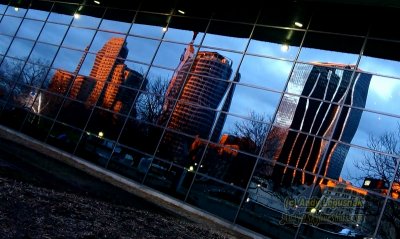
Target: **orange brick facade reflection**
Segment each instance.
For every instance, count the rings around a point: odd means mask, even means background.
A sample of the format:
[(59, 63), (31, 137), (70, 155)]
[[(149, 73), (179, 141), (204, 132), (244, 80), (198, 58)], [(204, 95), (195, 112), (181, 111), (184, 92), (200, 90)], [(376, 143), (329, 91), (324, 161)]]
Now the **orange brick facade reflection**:
[(107, 41), (97, 54), (91, 70), (89, 76), (78, 75), (79, 70), (83, 64), (89, 48), (86, 48), (85, 52), (74, 73), (58, 69), (53, 76), (48, 89), (51, 92), (63, 95), (68, 94), (69, 98), (83, 102), (87, 108), (97, 105), (115, 112), (127, 114), (133, 101), (138, 97), (138, 91), (121, 89), (121, 86), (137, 89), (146, 87), (147, 82), (140, 73), (128, 68), (124, 61), (128, 54), (128, 49), (124, 38), (118, 38), (114, 37)]

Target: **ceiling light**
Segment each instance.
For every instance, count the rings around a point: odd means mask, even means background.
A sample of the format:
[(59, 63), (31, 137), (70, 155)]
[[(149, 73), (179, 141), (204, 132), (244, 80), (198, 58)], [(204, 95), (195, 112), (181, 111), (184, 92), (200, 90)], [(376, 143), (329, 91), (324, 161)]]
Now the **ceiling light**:
[(181, 10), (178, 10), (179, 13), (184, 14), (185, 14), (185, 12)]
[(282, 44), (281, 47), (281, 51), (286, 52), (289, 50), (289, 45), (287, 44)]
[(298, 27), (302, 28), (303, 26), (303, 24), (299, 22), (295, 22), (295, 25)]
[(100, 4), (100, 1), (94, 0), (94, 3), (99, 4)]
[(75, 19), (79, 19), (80, 18), (80, 14), (78, 13), (76, 13), (73, 15)]

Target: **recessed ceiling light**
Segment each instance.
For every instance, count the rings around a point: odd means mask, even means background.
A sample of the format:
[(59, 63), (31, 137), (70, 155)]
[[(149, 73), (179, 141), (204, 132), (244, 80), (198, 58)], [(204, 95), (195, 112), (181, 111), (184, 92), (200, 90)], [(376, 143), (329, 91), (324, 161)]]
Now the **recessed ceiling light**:
[(94, 0), (94, 3), (99, 4), (100, 4), (100, 1)]
[(182, 10), (178, 10), (179, 13), (184, 14), (186, 13)]
[(295, 22), (295, 25), (298, 27), (302, 28), (303, 26), (303, 24), (299, 22)]

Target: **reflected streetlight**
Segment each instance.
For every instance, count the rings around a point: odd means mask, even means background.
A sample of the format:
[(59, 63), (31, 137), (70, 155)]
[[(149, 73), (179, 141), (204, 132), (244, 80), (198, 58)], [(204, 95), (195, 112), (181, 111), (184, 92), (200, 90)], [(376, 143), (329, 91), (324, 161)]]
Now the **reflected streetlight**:
[(104, 134), (101, 130), (98, 134), (98, 135), (101, 139), (104, 135)]
[(73, 15), (75, 19), (79, 19), (80, 18), (80, 14), (78, 13), (74, 13), (74, 15)]
[(16, 7), (13, 9), (17, 12), (20, 10), (18, 9), (20, 8)]

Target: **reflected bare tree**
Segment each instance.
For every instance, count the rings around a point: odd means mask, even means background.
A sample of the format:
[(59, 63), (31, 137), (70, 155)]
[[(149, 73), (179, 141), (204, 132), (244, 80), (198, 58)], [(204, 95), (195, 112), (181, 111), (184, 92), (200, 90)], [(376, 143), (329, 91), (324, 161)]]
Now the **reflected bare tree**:
[[(383, 180), (385, 184), (389, 185), (395, 173), (395, 169), (397, 162), (398, 158), (388, 155), (386, 155), (374, 152), (365, 152), (364, 155), (364, 159), (360, 161), (354, 163), (354, 166), (362, 172), (362, 176), (352, 177), (357, 180), (363, 181), (366, 177), (371, 178)], [(393, 155), (400, 155), (400, 123), (398, 123), (398, 128), (397, 132), (385, 132), (381, 135), (376, 135), (370, 134), (368, 139), (367, 146), (375, 151), (382, 152)], [(395, 180), (399, 181), (398, 176)]]
[(147, 86), (147, 93), (141, 94), (138, 100), (137, 107), (138, 117), (142, 120), (150, 123), (157, 124), (158, 121), (162, 113), (163, 109), (164, 99), (165, 93), (168, 87), (168, 81), (163, 80), (159, 75), (152, 81)]
[(34, 86), (39, 87), (42, 83), (46, 76), (49, 69), (49, 62), (41, 59), (34, 59), (25, 63), (26, 60), (22, 60), (10, 62), (3, 63), (2, 71), (6, 72), (5, 76), (7, 80), (24, 84), (30, 86)]
[(256, 113), (258, 112), (251, 111), (248, 116), (249, 120), (235, 121), (234, 125), (231, 133), (238, 137), (249, 139), (255, 143), (257, 152), (261, 149), (263, 143), (267, 133), (269, 125), (272, 121), (271, 117), (265, 116), (267, 115)]
[[(400, 124), (398, 122), (397, 131), (387, 131), (380, 135), (374, 135), (370, 134), (367, 143), (368, 147), (379, 152), (384, 152), (390, 155), (386, 155), (374, 152), (369, 152), (364, 154), (364, 159), (359, 162), (355, 162), (354, 166), (362, 172), (362, 176), (354, 177), (352, 178), (363, 182), (366, 177), (375, 179), (382, 180), (387, 187), (389, 186), (394, 176), (394, 182), (393, 187), (388, 189), (389, 193), (392, 189), (391, 196), (396, 197), (394, 193), (399, 193), (398, 189), (400, 181), (400, 175), (399, 171), (395, 172), (398, 160), (400, 160), (396, 157), (391, 155), (400, 155)], [(366, 204), (366, 213), (378, 217), (381, 210), (385, 210), (382, 219), (379, 232), (380, 237), (390, 239), (399, 238), (400, 234), (400, 203), (393, 200), (388, 200), (385, 208), (376, 208), (382, 206), (382, 199), (378, 200), (372, 200), (372, 203)]]
[(37, 92), (38, 91), (30, 87), (41, 87), (43, 82), (44, 85), (48, 84), (49, 78), (47, 74), (49, 69), (49, 62), (38, 59), (34, 59), (25, 63), (26, 60), (17, 60), (9, 61), (5, 60), (2, 65), (1, 70), (1, 74), (2, 80), (0, 86), (0, 91), (1, 96), (6, 97), (10, 94), (11, 99), (24, 104), (28, 101), (32, 103), (30, 98), (34, 97)]
[(48, 84), (49, 80), (45, 81), (44, 80), (46, 76), (49, 69), (49, 68), (45, 66), (48, 65), (48, 62), (45, 62), (39, 59), (31, 63), (27, 63), (24, 68), (21, 74), (21, 77), (24, 84), (31, 86), (40, 87), (42, 83), (42, 81), (44, 85)]

